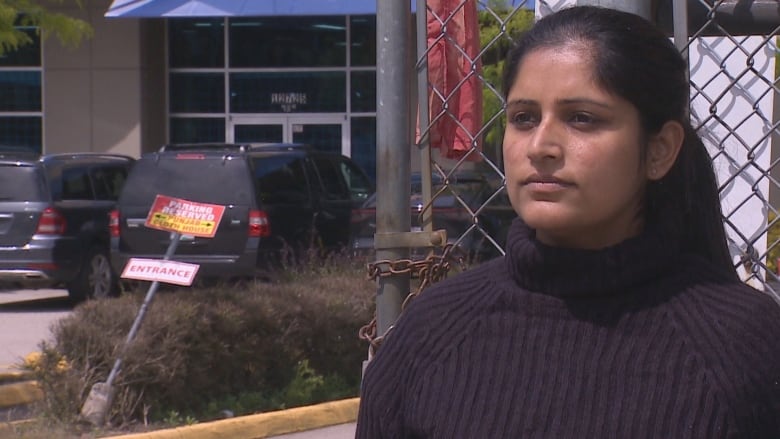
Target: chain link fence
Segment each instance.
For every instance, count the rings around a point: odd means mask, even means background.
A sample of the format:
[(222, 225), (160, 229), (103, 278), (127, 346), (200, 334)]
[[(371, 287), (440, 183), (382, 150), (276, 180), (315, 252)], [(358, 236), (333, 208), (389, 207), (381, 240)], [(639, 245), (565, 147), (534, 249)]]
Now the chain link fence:
[[(724, 218), (734, 262), (743, 280), (780, 300), (777, 264), (780, 257), (780, 220), (777, 216), (778, 178), (778, 155), (772, 147), (780, 132), (775, 114), (779, 101), (776, 67), (777, 35), (780, 30), (777, 6), (760, 2), (690, 0), (683, 8), (670, 2), (646, 2), (652, 18), (672, 35), (690, 35), (677, 44), (690, 63), (692, 116), (712, 155), (720, 186)], [(428, 97), (421, 92), (418, 97), (422, 110), (417, 129), (416, 144), (423, 177), (430, 166), (432, 177), (423, 179), (425, 202), (418, 219), (420, 228), (437, 229), (447, 222), (446, 210), (436, 209), (437, 201), (448, 197), (470, 217), (459, 229), (448, 226), (448, 243), (480, 251), (469, 253), (474, 256), (502, 254), (506, 229), (513, 216), (503, 185), (501, 144), (504, 127), (503, 106), (500, 78), (504, 56), (514, 38), (533, 25), (535, 17), (578, 3), (572, 0), (539, 1), (534, 5), (521, 0), (464, 0), (457, 1), (427, 0), (427, 29), (416, 28), (427, 35), (427, 45), (417, 60), (418, 77), (427, 78)], [(457, 182), (466, 173), (483, 175), (488, 189), (475, 201), (471, 193), (458, 190)], [(479, 34), (479, 46), (470, 44), (469, 26), (476, 24)]]

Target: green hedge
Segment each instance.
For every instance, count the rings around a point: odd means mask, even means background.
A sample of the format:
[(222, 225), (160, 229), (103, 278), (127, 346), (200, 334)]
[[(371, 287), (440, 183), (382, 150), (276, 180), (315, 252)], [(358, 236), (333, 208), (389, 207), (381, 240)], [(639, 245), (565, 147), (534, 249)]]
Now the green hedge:
[[(114, 384), (117, 393), (109, 417), (113, 425), (156, 422), (183, 423), (217, 418), (227, 413), (239, 415), (314, 403), (358, 395), (362, 361), (366, 358), (367, 346), (357, 335), (359, 328), (373, 317), (375, 286), (360, 269), (327, 271), (321, 267), (308, 274), (298, 274), (283, 281), (193, 289), (169, 289), (158, 293), (148, 310), (136, 338), (123, 356), (122, 368)], [(42, 357), (31, 368), (44, 389), (43, 414), (63, 422), (74, 422), (93, 384), (106, 380), (146, 293), (142, 288), (115, 299), (92, 301), (79, 305), (71, 316), (60, 321), (52, 329), (54, 342), (41, 345)]]

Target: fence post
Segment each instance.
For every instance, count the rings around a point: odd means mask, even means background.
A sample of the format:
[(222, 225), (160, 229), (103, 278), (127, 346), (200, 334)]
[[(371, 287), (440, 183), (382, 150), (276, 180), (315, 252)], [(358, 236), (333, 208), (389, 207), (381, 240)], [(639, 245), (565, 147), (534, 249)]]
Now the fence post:
[[(411, 51), (411, 5), (409, 0), (395, 1), (377, 0), (377, 189), (377, 234), (410, 231), (410, 152), (412, 141), (409, 116), (411, 96), (412, 72), (410, 55)], [(377, 335), (383, 336), (399, 315), (403, 299), (410, 291), (410, 274), (397, 274), (390, 276), (380, 276), (378, 280), (376, 301)], [(376, 260), (388, 260), (407, 259), (409, 255), (409, 248), (377, 248)]]
[(687, 2), (678, 1), (673, 3), (673, 34), (675, 46), (676, 46), (686, 60), (688, 59), (688, 38), (689, 34), (688, 27), (688, 7)]
[[(420, 134), (418, 146), (420, 154), (421, 192), (423, 203), (428, 204), (432, 197), (432, 163), (429, 136), (430, 118), (428, 100), (428, 59), (427, 0), (416, 0), (416, 43), (417, 63), (416, 68), (417, 80), (418, 123)], [(432, 209), (426, 209), (422, 214), (421, 224), (424, 230), (429, 232), (433, 232)]]

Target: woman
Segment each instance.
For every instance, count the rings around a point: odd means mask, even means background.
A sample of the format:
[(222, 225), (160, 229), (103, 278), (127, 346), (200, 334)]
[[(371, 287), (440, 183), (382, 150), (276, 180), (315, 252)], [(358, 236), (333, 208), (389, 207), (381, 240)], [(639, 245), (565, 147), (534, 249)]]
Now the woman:
[(504, 77), (507, 117), (504, 152), (507, 192), (520, 218), (511, 227), (504, 256), (432, 286), (410, 304), (366, 370), (357, 427), (357, 438), (780, 438), (780, 308), (770, 297), (739, 282), (728, 254), (714, 173), (706, 150), (689, 122), (686, 64), (666, 36), (643, 18), (614, 10), (585, 6), (565, 9), (541, 19), (509, 54)]

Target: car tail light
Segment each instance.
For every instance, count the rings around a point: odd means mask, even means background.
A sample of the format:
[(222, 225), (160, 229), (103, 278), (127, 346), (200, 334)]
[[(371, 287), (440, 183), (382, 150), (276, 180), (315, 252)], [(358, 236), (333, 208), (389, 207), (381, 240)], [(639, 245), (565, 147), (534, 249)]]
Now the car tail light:
[(375, 209), (371, 208), (363, 208), (361, 209), (352, 209), (351, 214), (350, 222), (353, 224), (361, 223), (365, 221), (374, 219), (376, 213)]
[(110, 236), (117, 239), (120, 235), (119, 216), (119, 210), (113, 210), (109, 212), (109, 228)]
[(63, 234), (66, 229), (66, 221), (64, 217), (60, 212), (53, 208), (49, 207), (44, 210), (41, 215), (39, 221), (35, 234), (58, 235)]
[(249, 230), (248, 232), (250, 237), (268, 237), (271, 235), (270, 224), (267, 214), (263, 211), (257, 210), (250, 210), (249, 215)]

